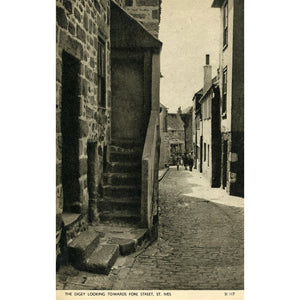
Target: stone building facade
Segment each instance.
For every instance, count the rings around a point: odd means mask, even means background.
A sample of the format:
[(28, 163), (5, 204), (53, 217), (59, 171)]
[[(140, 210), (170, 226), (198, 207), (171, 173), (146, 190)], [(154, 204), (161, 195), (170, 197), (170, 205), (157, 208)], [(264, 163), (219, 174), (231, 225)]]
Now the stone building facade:
[(182, 157), (184, 153), (189, 153), (193, 152), (193, 106), (188, 107), (182, 111), (180, 106), (178, 109), (177, 113), (169, 113), (166, 107), (161, 103), (160, 122), (161, 137), (160, 158), (160, 167), (161, 169), (168, 165), (172, 165), (176, 164), (177, 159)]
[(220, 107), (221, 121), (222, 147), (222, 170), (221, 183), (223, 188), (229, 193), (233, 195), (244, 196), (244, 0), (214, 0), (211, 6), (220, 10), (221, 23), (220, 52), (220, 85), (221, 103)]
[(184, 123), (185, 141), (185, 152), (188, 153), (194, 152), (193, 141), (193, 123), (192, 119), (193, 113), (193, 106), (189, 106), (181, 112), (180, 116)]
[[(110, 54), (109, 31), (110, 1), (56, 1), (56, 36), (57, 40), (56, 59), (56, 78), (57, 100), (56, 107), (57, 111), (56, 120), (57, 143), (56, 166), (57, 171), (56, 184), (57, 229), (62, 221), (62, 213), (74, 214), (75, 219), (77, 214), (82, 216), (81, 224), (70, 235), (76, 234), (87, 227), (89, 202), (88, 187), (88, 152), (94, 152), (94, 167), (98, 169), (94, 185), (100, 185), (103, 175), (103, 159), (104, 147), (109, 142), (110, 120), (109, 112), (110, 94), (110, 63), (108, 58)], [(101, 96), (98, 97), (98, 67), (103, 70), (103, 86)], [(103, 53), (105, 57), (99, 58), (99, 48)], [(71, 219), (71, 223), (75, 220)]]
[(184, 153), (185, 151), (185, 138), (184, 123), (180, 116), (179, 112), (175, 113), (168, 113), (167, 118), (168, 133), (169, 147), (169, 164), (173, 165), (176, 164), (177, 157), (181, 157)]
[[(122, 61), (124, 72), (131, 72), (129, 68), (137, 68), (140, 76), (145, 83), (141, 107), (145, 107), (146, 111), (139, 111), (141, 122), (142, 143), (140, 153), (146, 139), (146, 132), (151, 113), (156, 110), (159, 115), (159, 94), (152, 93), (151, 89), (157, 90), (159, 79), (159, 55), (161, 44), (152, 34), (158, 35), (158, 26), (152, 29), (151, 33), (125, 11), (130, 1), (120, 0), (56, 0), (56, 189), (57, 257), (72, 238), (87, 229), (88, 225), (101, 222), (101, 205), (105, 192), (105, 177), (112, 159), (112, 130), (118, 128), (116, 114), (116, 108), (113, 104), (113, 95), (117, 94), (113, 88), (117, 78), (111, 75), (114, 71), (113, 64), (118, 65), (117, 61)], [(134, 2), (139, 8), (145, 10), (152, 9), (161, 10), (159, 1), (150, 6), (140, 1)], [(132, 60), (116, 58), (123, 51), (126, 57), (131, 56)], [(132, 114), (130, 110), (127, 116), (128, 123), (137, 116)], [(127, 38), (125, 44), (121, 37)], [(127, 27), (119, 32), (126, 23)], [(140, 52), (136, 57), (137, 48)], [(138, 69), (141, 64), (143, 69)]]
[(126, 10), (137, 20), (152, 34), (158, 38), (160, 20), (161, 10), (161, 0), (125, 0), (125, 2)]
[(221, 144), (220, 121), (220, 95), (219, 91), (218, 78), (216, 77), (212, 79), (212, 68), (209, 63), (209, 55), (206, 55), (206, 64), (204, 67), (204, 75), (203, 94), (199, 101), (200, 107), (199, 112), (198, 110), (200, 125), (199, 123), (200, 135), (200, 149), (202, 150), (200, 164), (201, 171), (209, 182), (211, 187), (220, 187), (221, 165)]
[(160, 135), (161, 139), (160, 152), (160, 157), (159, 168), (162, 169), (166, 167), (169, 163), (170, 150), (168, 132), (168, 126), (167, 122), (168, 108), (161, 103), (160, 104)]
[(194, 137), (195, 139), (196, 150), (195, 157), (196, 163), (195, 165), (198, 169), (209, 182), (211, 187), (220, 187), (221, 167), (221, 143), (220, 120), (220, 97), (218, 81), (218, 77), (212, 78), (212, 68), (209, 62), (209, 55), (206, 55), (206, 63), (204, 66), (204, 79), (203, 88), (195, 94), (193, 98), (195, 109), (195, 115), (194, 113), (196, 133)]
[(201, 106), (199, 101), (203, 95), (203, 88), (202, 88), (194, 94), (194, 96), (192, 100), (193, 102), (193, 114), (192, 118), (193, 124), (193, 136), (194, 156), (194, 168), (200, 170), (198, 171), (202, 172), (202, 164), (199, 163), (202, 161), (202, 155), (203, 153), (201, 141), (200, 122), (200, 114)]

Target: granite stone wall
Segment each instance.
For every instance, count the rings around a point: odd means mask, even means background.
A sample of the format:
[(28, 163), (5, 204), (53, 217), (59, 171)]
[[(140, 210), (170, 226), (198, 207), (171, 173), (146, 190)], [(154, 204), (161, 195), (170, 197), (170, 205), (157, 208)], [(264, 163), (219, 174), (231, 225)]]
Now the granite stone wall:
[[(62, 82), (62, 77), (65, 53), (79, 62), (78, 87), (78, 100), (79, 109), (77, 123), (77, 128), (74, 133), (78, 139), (78, 150), (79, 156), (73, 159), (78, 160), (79, 168), (78, 175), (80, 200), (73, 204), (73, 211), (79, 213), (87, 213), (89, 197), (88, 193), (87, 172), (87, 146), (88, 142), (93, 142), (97, 144), (99, 167), (99, 172), (97, 175), (97, 180), (100, 185), (102, 178), (102, 173), (103, 147), (108, 143), (110, 136), (110, 49), (109, 24), (110, 24), (110, 1), (106, 0), (56, 0), (56, 121), (56, 147), (57, 153), (56, 157), (57, 177), (56, 175), (57, 215), (61, 214), (63, 210), (62, 169), (62, 147), (63, 149), (62, 120), (61, 116), (62, 110), (62, 93), (63, 89)], [(97, 67), (98, 41), (99, 37), (102, 41), (105, 49), (105, 65), (104, 67), (106, 76), (105, 105), (98, 104), (98, 76)]]
[[(61, 252), (60, 241), (68, 241), (86, 229), (90, 222), (97, 223), (97, 202), (102, 198), (103, 174), (103, 166), (105, 154), (111, 139), (111, 56), (110, 23), (111, 0), (56, 0), (56, 202), (57, 230), (57, 256)], [(128, 0), (112, 0), (126, 9), (152, 33), (158, 35), (159, 17), (159, 0), (151, 0), (147, 1), (133, 0), (131, 6)], [(67, 204), (63, 197), (66, 190), (64, 182), (66, 161), (70, 162), (76, 166), (72, 183), (77, 188)], [(67, 228), (63, 221), (65, 213), (77, 214), (81, 217), (71, 227)], [(72, 157), (66, 160), (66, 144), (72, 144)], [(66, 125), (68, 113), (74, 127)], [(101, 72), (103, 82), (99, 83), (99, 76)], [(91, 210), (91, 206), (95, 208), (95, 214)], [(68, 75), (72, 82), (68, 84)], [(134, 14), (140, 12), (140, 16)], [(101, 90), (100, 85), (105, 87)], [(73, 138), (68, 138), (69, 134)]]
[(152, 34), (158, 38), (159, 28), (161, 8), (161, 0), (125, 0), (125, 8), (127, 12), (131, 15), (138, 21)]

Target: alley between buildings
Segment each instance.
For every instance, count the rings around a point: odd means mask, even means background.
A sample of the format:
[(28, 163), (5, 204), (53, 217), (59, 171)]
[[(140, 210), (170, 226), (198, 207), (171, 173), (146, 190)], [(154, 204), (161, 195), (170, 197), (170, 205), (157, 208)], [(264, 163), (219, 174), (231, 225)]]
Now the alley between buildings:
[(109, 275), (101, 275), (78, 271), (69, 266), (62, 268), (57, 277), (57, 289), (116, 289), (120, 290), (141, 289), (169, 289), (239, 290), (244, 288), (243, 254), (244, 244), (244, 203), (242, 198), (230, 196), (222, 189), (212, 189), (203, 177), (197, 170), (189, 171), (181, 167), (178, 172), (175, 167), (171, 167), (159, 184), (159, 228), (158, 239), (154, 242), (143, 247), (138, 251), (128, 256), (118, 258)]

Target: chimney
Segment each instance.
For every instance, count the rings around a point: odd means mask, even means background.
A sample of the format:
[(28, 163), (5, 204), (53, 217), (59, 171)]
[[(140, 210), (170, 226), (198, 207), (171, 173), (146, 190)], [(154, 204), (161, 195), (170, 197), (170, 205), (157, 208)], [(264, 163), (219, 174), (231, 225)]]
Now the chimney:
[(181, 105), (178, 109), (177, 113), (180, 114), (182, 114)]
[(212, 67), (209, 63), (210, 56), (208, 55), (210, 54), (206, 54), (206, 65), (204, 67), (204, 83), (203, 87), (204, 93), (211, 87), (212, 83)]

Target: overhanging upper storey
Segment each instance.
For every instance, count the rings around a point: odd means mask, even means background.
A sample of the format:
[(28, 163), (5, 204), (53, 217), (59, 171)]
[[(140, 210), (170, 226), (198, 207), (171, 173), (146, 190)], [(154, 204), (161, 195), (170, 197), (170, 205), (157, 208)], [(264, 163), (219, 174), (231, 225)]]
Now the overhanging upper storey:
[(111, 44), (112, 48), (149, 48), (156, 49), (160, 50), (162, 46), (162, 42), (155, 37), (144, 27), (124, 10), (122, 8), (112, 1), (111, 2)]
[(214, 0), (211, 7), (216, 8), (220, 8), (223, 4), (225, 1), (226, 0)]

